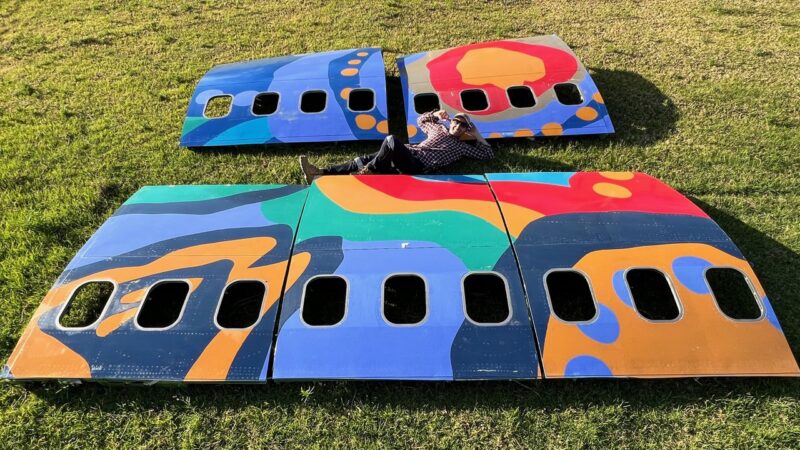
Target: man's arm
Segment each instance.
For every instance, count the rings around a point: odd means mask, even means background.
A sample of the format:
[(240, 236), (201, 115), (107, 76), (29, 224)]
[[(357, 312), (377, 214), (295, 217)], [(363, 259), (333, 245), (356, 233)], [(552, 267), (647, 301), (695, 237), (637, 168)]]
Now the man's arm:
[(417, 120), (417, 124), (422, 131), (426, 134), (430, 134), (430, 132), (441, 126), (438, 122), (447, 118), (447, 113), (442, 110), (435, 111), (426, 113), (420, 115)]
[(473, 124), (472, 130), (468, 131), (467, 134), (475, 138), (476, 142), (474, 146), (461, 141), (465, 154), (471, 158), (485, 160), (492, 159), (494, 156), (493, 149), (480, 132), (477, 127)]

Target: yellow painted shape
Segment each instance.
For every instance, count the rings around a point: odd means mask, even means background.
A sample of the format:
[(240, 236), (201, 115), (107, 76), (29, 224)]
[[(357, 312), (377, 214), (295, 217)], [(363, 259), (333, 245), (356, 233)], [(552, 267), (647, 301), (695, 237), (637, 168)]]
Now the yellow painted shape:
[(140, 301), (144, 299), (145, 292), (149, 289), (147, 288), (141, 288), (123, 295), (119, 302), (122, 304), (126, 304), (135, 303)]
[(359, 52), (355, 54), (360, 57), (364, 57), (368, 55), (368, 52), (367, 52), (361, 51), (363, 52)]
[(604, 104), (604, 100), (600, 93), (598, 92), (597, 92), (593, 94), (592, 99), (598, 103), (603, 104)]
[(354, 68), (345, 68), (339, 73), (344, 76), (353, 76), (357, 74), (359, 72), (358, 69)]
[(364, 130), (368, 130), (372, 128), (376, 125), (376, 119), (372, 116), (368, 114), (358, 114), (355, 119), (356, 124), (360, 129)]
[(418, 131), (416, 126), (412, 125), (407, 125), (407, 131), (409, 138), (410, 138), (416, 135)]
[(24, 337), (24, 342), (19, 352), (15, 350), (8, 364), (14, 377), (19, 378), (33, 378), (48, 377), (78, 379), (89, 379), (91, 375), (89, 363), (77, 353), (53, 337), (41, 331), (35, 323)]
[[(230, 329), (220, 330), (206, 347), (188, 372), (185, 378), (186, 381), (201, 381), (222, 380), (226, 379), (231, 366), (242, 345), (252, 331), (252, 327), (244, 329)], [(306, 269), (311, 259), (310, 253), (304, 252), (293, 256), (286, 284), (287, 291), (293, 285)], [(287, 261), (283, 261), (263, 267), (251, 269), (260, 272), (255, 273), (241, 274), (243, 279), (247, 275), (252, 278), (278, 280), (282, 277), (286, 270)], [(281, 289), (280, 285), (274, 286), (270, 285), (267, 290), (267, 294), (260, 313), (261, 318), (279, 298)]]
[(340, 91), (340, 97), (343, 99), (347, 100), (349, 97), (349, 95), (352, 90), (352, 88), (348, 87), (344, 88)]
[(597, 111), (591, 107), (588, 106), (577, 109), (576, 116), (580, 119), (584, 121), (592, 121), (596, 119), (599, 115)]
[(96, 335), (99, 337), (105, 337), (117, 329), (136, 315), (138, 308), (134, 307), (107, 317), (100, 323), (96, 329)]
[(357, 65), (361, 63), (361, 60), (359, 59), (353, 59), (348, 61), (348, 64), (353, 65)]
[(593, 191), (599, 195), (612, 198), (628, 198), (632, 196), (631, 191), (624, 187), (613, 183), (600, 182), (593, 185)]
[(543, 135), (548, 136), (558, 136), (563, 134), (563, 128), (561, 124), (555, 123), (547, 123), (542, 126), (542, 131)]
[(514, 132), (514, 136), (517, 137), (530, 137), (534, 135), (533, 131), (529, 129), (519, 129)]
[(509, 232), (514, 238), (518, 237), (527, 225), (533, 221), (534, 221), (545, 216), (541, 213), (512, 203), (503, 202), (499, 202), (503, 212), (503, 216)]
[[(784, 336), (766, 318), (753, 322), (739, 322), (728, 319), (718, 310), (711, 294), (697, 294), (682, 285), (672, 271), (672, 262), (679, 257), (692, 255), (707, 260), (715, 266), (734, 267), (746, 275), (753, 284), (758, 295), (763, 298), (765, 294), (749, 264), (709, 245), (693, 243), (683, 243), (597, 251), (584, 256), (574, 267), (589, 275), (596, 300), (612, 310), (620, 326), (620, 334), (615, 342), (608, 344), (598, 342), (583, 334), (577, 325), (564, 323), (552, 317), (549, 321), (544, 346), (544, 365), (548, 376), (563, 376), (565, 367), (572, 358), (583, 354), (601, 359), (617, 376), (648, 376), (733, 374), (798, 375), (800, 371)], [(625, 304), (617, 295), (612, 282), (614, 273), (635, 266), (654, 267), (664, 272), (671, 279), (684, 314), (678, 321), (669, 323), (654, 323), (642, 319), (633, 308)]]
[(598, 172), (599, 175), (605, 178), (613, 180), (623, 181), (630, 180), (634, 178), (634, 172)]
[[(534, 82), (545, 76), (545, 66), (543, 61), (537, 57), (519, 52), (501, 48), (490, 47), (470, 50), (465, 54), (457, 64), (456, 68), (461, 75), (464, 82), (473, 85), (480, 85), (491, 84), (504, 89), (513, 86), (522, 85), (526, 82)], [(514, 72), (498, 74), (498, 68), (503, 68), (505, 72)]]
[(388, 125), (388, 121), (386, 120), (381, 120), (376, 126), (376, 130), (381, 133), (384, 134), (388, 134), (388, 129), (389, 131)]

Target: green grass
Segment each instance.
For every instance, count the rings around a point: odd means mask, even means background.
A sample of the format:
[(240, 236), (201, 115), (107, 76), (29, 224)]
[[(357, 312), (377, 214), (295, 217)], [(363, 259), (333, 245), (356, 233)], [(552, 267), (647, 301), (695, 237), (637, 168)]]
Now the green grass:
[[(730, 2), (645, 1), (632, 3), (589, 1), (365, 1), (360, 6), (342, 2), (219, 1), (122, 2), (77, 1), (28, 2), (0, 0), (0, 359), (5, 360), (45, 292), (80, 246), (113, 210), (142, 185), (185, 183), (297, 183), (302, 179), (295, 158), (305, 151), (321, 162), (332, 162), (374, 149), (372, 143), (300, 145), (241, 152), (191, 152), (177, 147), (183, 116), (196, 81), (214, 64), (261, 57), (371, 45), (383, 47), (391, 75), (397, 75), (393, 60), (397, 55), (490, 39), (556, 33), (569, 43), (591, 70), (607, 102), (618, 133), (612, 137), (501, 142), (494, 162), (457, 164), (450, 172), (569, 170), (641, 170), (661, 178), (694, 199), (728, 231), (754, 265), (772, 301), (795, 354), (800, 354), (800, 129), (800, 8), (794, 1)], [(800, 383), (796, 380), (710, 380), (420, 384), (410, 383), (326, 383), (255, 386), (207, 386), (140, 388), (4, 384), (0, 386), (0, 447), (217, 447), (364, 447), (745, 448), (796, 448), (800, 446)], [(399, 82), (389, 79), (392, 117), (400, 119)]]

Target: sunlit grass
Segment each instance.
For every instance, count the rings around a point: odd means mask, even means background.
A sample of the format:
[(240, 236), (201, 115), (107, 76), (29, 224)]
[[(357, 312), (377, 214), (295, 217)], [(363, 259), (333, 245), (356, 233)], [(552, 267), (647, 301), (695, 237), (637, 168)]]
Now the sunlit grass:
[[(382, 46), (389, 71), (391, 130), (402, 134), (402, 104), (394, 57), (409, 53), (491, 39), (555, 33), (569, 43), (590, 69), (605, 98), (618, 133), (612, 137), (500, 142), (494, 162), (466, 162), (447, 170), (453, 173), (554, 170), (639, 170), (657, 176), (693, 198), (727, 230), (755, 266), (796, 355), (800, 349), (800, 97), (796, 76), (800, 71), (800, 9), (794, 1), (756, 2), (649, 1), (643, 2), (471, 1), (256, 2), (234, 1), (109, 2), (89, 1), (28, 2), (0, 0), (0, 359), (6, 358), (52, 282), (93, 231), (132, 193), (142, 185), (200, 183), (301, 183), (297, 155), (307, 152), (315, 162), (330, 163), (374, 150), (373, 143), (284, 146), (238, 152), (193, 152), (177, 147), (184, 112), (196, 82), (214, 64), (271, 56), (365, 46)], [(130, 388), (1, 385), (0, 446), (9, 448), (126, 446), (155, 448), (235, 446), (260, 448), (292, 446), (650, 448), (797, 448), (800, 444), (800, 384), (795, 380), (684, 381), (413, 384), (389, 383), (324, 383), (236, 387)]]

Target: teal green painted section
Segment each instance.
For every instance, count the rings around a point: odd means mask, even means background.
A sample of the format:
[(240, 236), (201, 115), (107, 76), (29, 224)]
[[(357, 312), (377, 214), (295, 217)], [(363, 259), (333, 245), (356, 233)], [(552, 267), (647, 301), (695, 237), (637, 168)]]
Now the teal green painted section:
[(293, 232), (296, 230), (297, 224), (307, 196), (308, 188), (286, 196), (271, 200), (262, 204), (262, 213), (269, 221), (288, 225), (292, 228)]
[[(298, 231), (297, 242), (320, 236), (341, 236), (344, 240), (357, 241), (386, 241), (399, 240), (432, 242), (449, 250), (463, 261), (470, 270), (481, 270), (489, 264), (494, 264), (508, 248), (509, 244), (507, 234), (483, 219), (462, 212), (450, 211), (397, 214), (360, 214), (347, 211), (341, 208), (312, 186), (313, 203), (308, 206), (303, 213), (303, 227)], [(448, 230), (444, 233), (432, 233), (432, 223), (439, 230)]]
[(167, 203), (210, 200), (248, 192), (281, 188), (286, 185), (274, 184), (267, 185), (188, 185), (166, 186), (147, 186), (142, 188), (131, 196), (125, 203), (127, 205), (145, 203)]
[(207, 142), (205, 145), (224, 145), (233, 142), (239, 145), (266, 143), (272, 136), (269, 125), (269, 119), (265, 117), (247, 121), (232, 127), (226, 130)]
[(204, 117), (186, 117), (183, 126), (181, 134), (182, 136), (187, 134), (199, 126), (210, 120)]

